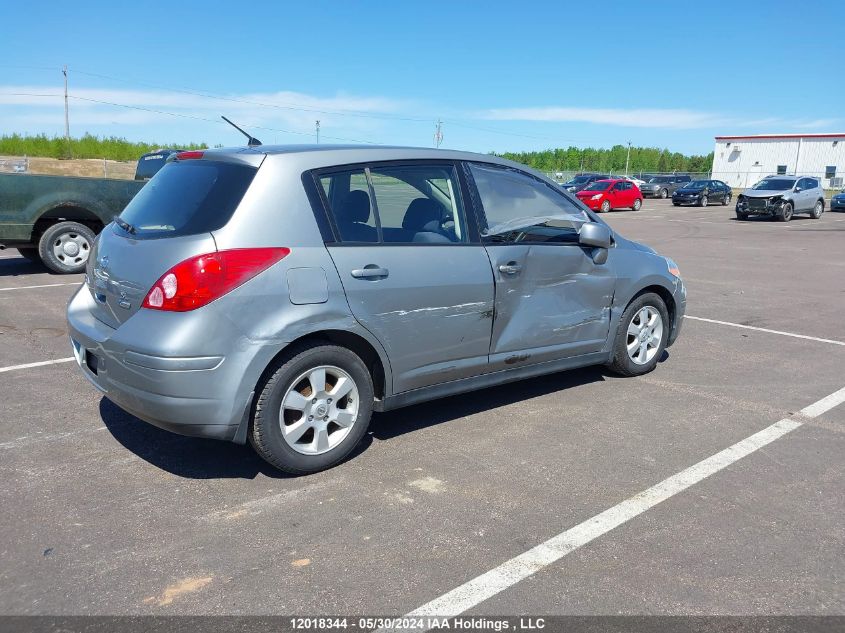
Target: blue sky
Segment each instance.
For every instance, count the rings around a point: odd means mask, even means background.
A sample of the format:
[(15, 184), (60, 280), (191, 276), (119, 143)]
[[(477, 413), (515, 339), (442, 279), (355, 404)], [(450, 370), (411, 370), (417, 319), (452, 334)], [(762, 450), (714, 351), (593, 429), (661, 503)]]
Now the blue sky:
[(312, 142), (315, 119), (321, 119), (321, 141), (348, 140), (423, 146), (431, 146), (436, 119), (443, 119), (443, 146), (484, 152), (632, 143), (690, 153), (710, 152), (715, 134), (845, 132), (844, 40), (837, 32), (843, 10), (840, 2), (650, 2), (565, 3), (561, 2), (213, 2), (49, 2), (0, 0), (4, 55), (0, 59), (0, 132), (63, 134), (62, 65), (69, 66), (71, 131), (169, 143), (241, 144), (241, 136), (217, 120), (225, 113), (266, 143)]

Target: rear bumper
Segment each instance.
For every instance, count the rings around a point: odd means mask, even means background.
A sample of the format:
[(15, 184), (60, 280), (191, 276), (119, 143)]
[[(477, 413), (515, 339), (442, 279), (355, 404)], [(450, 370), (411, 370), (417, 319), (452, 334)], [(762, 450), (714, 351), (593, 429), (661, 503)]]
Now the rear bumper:
[[(134, 416), (157, 427), (183, 435), (240, 442), (239, 427), (247, 422), (254, 382), (249, 382), (252, 362), (261, 362), (261, 348), (246, 346), (202, 355), (171, 349), (151, 350), (150, 331), (154, 331), (144, 319), (160, 319), (163, 313), (141, 311), (129, 319), (118, 329), (114, 329), (96, 319), (90, 310), (93, 299), (84, 285), (71, 300), (68, 306), (68, 325), (72, 348), (81, 372), (100, 391), (111, 401)], [(185, 340), (207, 340), (198, 332), (181, 332)], [(205, 345), (215, 346), (220, 339), (216, 338)]]

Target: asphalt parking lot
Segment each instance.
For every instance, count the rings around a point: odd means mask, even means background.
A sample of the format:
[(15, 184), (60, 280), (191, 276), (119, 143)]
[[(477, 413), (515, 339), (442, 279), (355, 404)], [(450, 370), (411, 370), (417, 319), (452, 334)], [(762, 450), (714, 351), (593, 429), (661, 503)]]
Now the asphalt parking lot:
[[(604, 216), (613, 227), (677, 260), (688, 287), (689, 303), (683, 334), (656, 371), (641, 378), (621, 379), (596, 368), (563, 373), (374, 416), (368, 440), (343, 465), (316, 475), (292, 479), (274, 472), (245, 447), (175, 436), (142, 423), (103, 399), (70, 363), (17, 367), (71, 356), (64, 321), (64, 307), (82, 278), (51, 275), (9, 251), (0, 251), (0, 500), (0, 613), (13, 614), (404, 614), (430, 604), (481, 614), (755, 614), (828, 615), (845, 613), (845, 465), (845, 256), (845, 214), (827, 213), (818, 221), (798, 216), (791, 223), (734, 220), (733, 207), (674, 208), (669, 201), (647, 200), (640, 212), (618, 211)], [(752, 436), (757, 438), (744, 457), (732, 450), (715, 470), (695, 466)], [(658, 504), (648, 490), (668, 479), (673, 491)], [(630, 514), (615, 527), (604, 513), (617, 507)], [(487, 596), (493, 577), (475, 578), (500, 568), (498, 590)], [(545, 543), (533, 561), (523, 555)]]

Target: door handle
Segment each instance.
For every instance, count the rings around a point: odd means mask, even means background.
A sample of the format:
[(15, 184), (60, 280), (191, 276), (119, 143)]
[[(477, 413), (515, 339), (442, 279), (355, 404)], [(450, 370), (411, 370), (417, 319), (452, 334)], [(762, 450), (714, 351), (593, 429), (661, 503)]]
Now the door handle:
[(510, 262), (507, 264), (499, 265), (498, 270), (502, 273), (510, 275), (517, 274), (522, 270), (522, 266), (514, 262)]
[(351, 271), (351, 277), (367, 279), (387, 277), (389, 273), (388, 269), (379, 267), (374, 265), (369, 265), (361, 269), (355, 269)]

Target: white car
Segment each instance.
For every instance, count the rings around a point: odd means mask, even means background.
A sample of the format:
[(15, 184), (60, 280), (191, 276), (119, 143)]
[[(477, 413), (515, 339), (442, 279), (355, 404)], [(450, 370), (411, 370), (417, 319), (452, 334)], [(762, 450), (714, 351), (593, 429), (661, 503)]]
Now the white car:
[(636, 184), (638, 187), (646, 182), (642, 180), (633, 176), (620, 176), (620, 178), (627, 180)]

